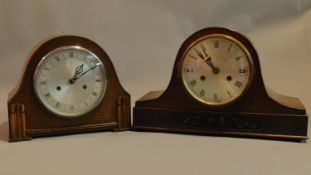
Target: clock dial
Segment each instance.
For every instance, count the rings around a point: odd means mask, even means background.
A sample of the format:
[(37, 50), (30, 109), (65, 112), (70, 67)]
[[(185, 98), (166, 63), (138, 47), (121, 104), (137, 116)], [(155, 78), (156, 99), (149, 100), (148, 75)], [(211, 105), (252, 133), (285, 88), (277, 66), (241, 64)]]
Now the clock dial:
[(227, 104), (235, 100), (245, 92), (252, 79), (253, 71), (253, 65), (251, 56), (245, 47), (238, 41), (226, 35), (214, 34), (210, 34), (197, 40), (188, 48), (183, 57), (182, 70), (182, 76), (183, 82), (187, 90), (191, 95), (193, 97), (203, 103), (214, 106)]
[(78, 117), (94, 109), (101, 101), (105, 93), (107, 84), (104, 66), (100, 59), (95, 54), (88, 50), (77, 46), (72, 46), (68, 47), (64, 47), (53, 50), (46, 55), (37, 66), (34, 78), (34, 88), (38, 98), (45, 107), (50, 111), (59, 116), (69, 118)]

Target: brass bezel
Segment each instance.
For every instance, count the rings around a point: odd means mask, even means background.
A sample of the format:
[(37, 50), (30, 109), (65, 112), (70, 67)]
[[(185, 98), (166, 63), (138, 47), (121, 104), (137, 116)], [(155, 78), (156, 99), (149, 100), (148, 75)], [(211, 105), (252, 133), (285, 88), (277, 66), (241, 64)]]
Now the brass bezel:
[[(181, 64), (180, 63), (179, 73), (181, 76), (181, 82), (189, 95), (197, 101), (206, 105), (213, 107), (219, 107), (231, 104), (239, 100), (241, 97), (245, 95), (251, 84), (255, 73), (255, 69), (252, 56), (251, 55), (246, 46), (245, 46), (237, 39), (232, 36), (224, 34), (216, 33), (213, 33), (200, 37), (190, 44), (185, 50), (182, 55)], [(219, 103), (211, 102), (203, 100), (200, 98), (189, 89), (185, 82), (185, 77), (184, 79), (182, 68), (184, 61), (186, 55), (193, 46), (209, 38), (223, 38), (231, 41), (241, 48), (241, 50), (245, 53), (249, 66), (249, 78), (245, 87), (241, 94), (235, 98), (228, 102)]]

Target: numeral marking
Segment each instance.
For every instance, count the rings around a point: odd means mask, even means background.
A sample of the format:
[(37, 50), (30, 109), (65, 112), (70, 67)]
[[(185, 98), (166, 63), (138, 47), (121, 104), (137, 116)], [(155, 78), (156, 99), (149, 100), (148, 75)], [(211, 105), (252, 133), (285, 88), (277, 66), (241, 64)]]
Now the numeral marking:
[(214, 101), (218, 101), (218, 96), (215, 92), (214, 95)]
[(72, 111), (76, 110), (75, 109), (73, 105), (70, 105), (70, 110)]
[(40, 82), (40, 86), (41, 85), (44, 86), (42, 85), (47, 85), (47, 81), (44, 81)]
[(240, 74), (245, 73), (248, 71), (245, 69), (239, 69), (239, 73), (242, 73)]
[(192, 67), (188, 67), (184, 69), (186, 73), (187, 72), (189, 73), (193, 72), (193, 68)]
[(46, 94), (43, 95), (48, 99), (51, 97), (50, 93), (46, 93)]
[(96, 92), (91, 93), (95, 96), (99, 95), (96, 93), (98, 92)]
[(197, 83), (197, 81), (196, 80), (192, 80), (189, 82), (190, 86), (194, 87)]
[(229, 52), (231, 50), (232, 46), (232, 44), (230, 44), (227, 50)]
[(232, 95), (228, 90), (226, 91), (229, 96), (232, 97)]
[(69, 52), (69, 57), (73, 57), (73, 52)]
[(101, 80), (99, 79), (94, 80), (97, 82), (101, 82)]
[(57, 61), (60, 61), (60, 58), (57, 56), (53, 58)]
[(56, 108), (60, 109), (60, 103), (58, 101), (56, 104)]
[(242, 84), (240, 81), (236, 81), (234, 85), (239, 88), (241, 88)]
[(237, 56), (235, 59), (238, 61), (243, 57), (241, 56)]
[(213, 44), (214, 46), (214, 48), (219, 48), (219, 41), (218, 40), (214, 40)]
[(204, 56), (201, 54), (203, 53), (201, 53), (196, 49), (194, 49), (198, 55), (198, 56), (204, 60)]
[(202, 50), (206, 57), (208, 57), (208, 56), (205, 46), (202, 44), (200, 45)]
[(199, 94), (201, 97), (204, 97), (205, 93), (205, 90), (203, 89), (202, 88)]
[(192, 55), (188, 55), (192, 58), (195, 59), (196, 59), (198, 58)]
[(88, 106), (88, 103), (86, 102), (83, 103), (85, 104), (83, 105)]
[(45, 69), (45, 70), (50, 71), (50, 69), (46, 67), (42, 68)]

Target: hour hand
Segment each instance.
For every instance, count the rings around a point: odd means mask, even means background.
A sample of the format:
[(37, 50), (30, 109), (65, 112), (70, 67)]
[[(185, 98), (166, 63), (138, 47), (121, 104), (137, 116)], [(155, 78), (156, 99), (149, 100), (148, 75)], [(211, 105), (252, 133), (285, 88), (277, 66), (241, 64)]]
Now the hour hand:
[(204, 61), (212, 68), (213, 74), (218, 74), (220, 70), (218, 69), (220, 68), (215, 67), (213, 63), (212, 64), (212, 59), (213, 58), (209, 57)]
[(81, 73), (82, 71), (83, 73), (83, 68), (84, 64), (79, 65), (81, 66), (76, 67), (75, 75), (77, 75)]
[(90, 71), (96, 68), (99, 64), (100, 63), (97, 64), (92, 67), (91, 67), (85, 71), (76, 75), (76, 76), (72, 78), (69, 82), (72, 84), (77, 80), (79, 79)]
[(95, 65), (94, 66), (89, 68), (89, 69), (84, 72), (77, 75), (75, 79), (79, 79), (80, 78), (84, 75), (90, 71), (94, 69), (99, 65), (97, 64)]
[(83, 72), (83, 68), (84, 64), (81, 65), (77, 67), (76, 67), (74, 76), (72, 77), (75, 77), (79, 74)]
[(77, 76), (83, 72), (83, 68), (84, 64), (81, 65), (77, 67), (76, 66), (75, 72), (73, 76), (70, 80), (69, 82), (72, 84), (75, 82)]

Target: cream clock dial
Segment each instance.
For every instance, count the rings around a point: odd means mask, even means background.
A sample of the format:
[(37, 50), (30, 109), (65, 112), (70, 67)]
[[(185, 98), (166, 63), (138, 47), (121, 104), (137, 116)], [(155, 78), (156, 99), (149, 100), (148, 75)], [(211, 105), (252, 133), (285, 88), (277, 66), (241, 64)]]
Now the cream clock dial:
[(184, 56), (182, 66), (182, 80), (187, 90), (195, 99), (208, 105), (216, 106), (219, 105), (224, 105), (234, 101), (242, 95), (246, 90), (252, 79), (253, 71), (253, 65), (251, 56), (243, 45), (238, 41), (226, 35), (211, 34), (198, 39), (193, 45), (188, 48)]
[(78, 46), (70, 46), (66, 47), (58, 48), (50, 52), (41, 60), (36, 69), (34, 79), (34, 88), (38, 98), (41, 102), (48, 110), (61, 117), (71, 118), (78, 117), (91, 111), (100, 103), (105, 93), (107, 84), (105, 71), (102, 61), (94, 54), (88, 50)]

